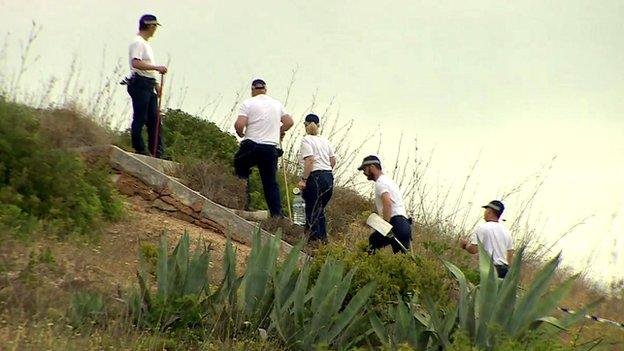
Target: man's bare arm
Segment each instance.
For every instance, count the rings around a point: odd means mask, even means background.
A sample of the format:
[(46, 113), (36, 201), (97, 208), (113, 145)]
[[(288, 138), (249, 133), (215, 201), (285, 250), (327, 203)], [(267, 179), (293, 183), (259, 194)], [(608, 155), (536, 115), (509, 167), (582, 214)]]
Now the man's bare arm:
[(239, 137), (244, 137), (244, 130), (247, 123), (247, 117), (245, 116), (239, 115), (236, 120), (234, 125), (236, 132)]
[(294, 122), (291, 116), (287, 114), (282, 116), (281, 115), (281, 120), (282, 124), (280, 128), (280, 133), (282, 134), (288, 130), (293, 126)]
[(510, 264), (510, 267), (513, 261), (514, 250), (508, 250), (507, 253), (507, 260), (509, 266)]
[(391, 197), (389, 192), (386, 192), (381, 195), (381, 198), (383, 207), (382, 212), (383, 210), (383, 219), (388, 222), (389, 222), (392, 216)]

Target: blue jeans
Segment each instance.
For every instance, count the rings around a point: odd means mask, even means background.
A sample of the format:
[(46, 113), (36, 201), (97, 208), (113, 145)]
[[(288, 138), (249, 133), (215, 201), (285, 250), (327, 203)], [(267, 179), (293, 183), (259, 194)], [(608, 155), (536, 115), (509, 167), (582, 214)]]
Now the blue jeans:
[[(160, 131), (162, 126), (158, 125), (158, 136), (156, 136), (156, 129), (158, 118), (158, 105), (157, 96), (154, 90), (156, 83), (155, 79), (146, 78), (135, 74), (130, 80), (128, 85), (127, 90), (132, 100), (133, 112), (133, 120), (131, 126), (131, 135), (132, 145), (136, 153), (160, 157), (165, 153)], [(146, 150), (142, 134), (143, 126), (147, 126), (148, 142), (149, 150)], [(156, 155), (152, 155), (157, 138), (158, 144), (156, 150)]]
[(279, 188), (276, 177), (277, 169), (278, 149), (273, 145), (255, 143), (253, 140), (243, 140), (234, 158), (234, 166), (236, 175), (240, 178), (247, 179), (247, 207), (250, 201), (249, 180), (252, 167), (257, 166), (260, 174), (267, 206), (272, 217), (283, 217)]
[(311, 172), (306, 182), (306, 188), (302, 191), (302, 196), (305, 202), (306, 222), (306, 226), (310, 231), (310, 240), (321, 240), (325, 241), (327, 238), (327, 233), (325, 213), (325, 209), (332, 196), (334, 179), (331, 171), (316, 171)]
[[(401, 215), (391, 217), (390, 222), (393, 226), (391, 231), (394, 235), (405, 248), (409, 250), (411, 238), (411, 226), (409, 220), (405, 217)], [(386, 246), (391, 245), (394, 253), (402, 252), (402, 248), (398, 245), (394, 239), (386, 237), (377, 231), (374, 231), (369, 237), (369, 245), (368, 250), (370, 254), (377, 250)]]

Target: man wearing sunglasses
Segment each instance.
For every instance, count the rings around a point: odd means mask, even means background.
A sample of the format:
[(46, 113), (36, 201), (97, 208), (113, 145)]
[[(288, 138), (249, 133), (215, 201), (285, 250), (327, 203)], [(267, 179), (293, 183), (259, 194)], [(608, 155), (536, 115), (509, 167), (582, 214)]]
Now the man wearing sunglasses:
[(247, 180), (247, 210), (250, 202), (249, 178), (252, 167), (257, 166), (260, 174), (267, 206), (272, 217), (283, 217), (279, 188), (277, 181), (277, 160), (281, 153), (278, 147), (286, 131), (292, 127), (293, 123), (292, 118), (281, 102), (267, 95), (267, 89), (265, 81), (261, 79), (254, 79), (251, 85), (251, 98), (245, 100), (240, 107), (238, 116), (234, 126), (238, 136), (243, 138), (234, 160), (235, 173), (240, 178)]

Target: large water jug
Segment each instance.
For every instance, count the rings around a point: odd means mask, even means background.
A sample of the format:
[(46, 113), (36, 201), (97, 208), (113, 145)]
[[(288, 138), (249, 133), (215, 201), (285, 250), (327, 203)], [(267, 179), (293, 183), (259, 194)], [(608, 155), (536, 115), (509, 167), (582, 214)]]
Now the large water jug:
[(306, 222), (305, 215), (305, 203), (301, 195), (301, 192), (299, 188), (294, 188), (293, 191), (294, 196), (292, 205), (293, 213), (293, 223), (302, 226), (304, 226)]

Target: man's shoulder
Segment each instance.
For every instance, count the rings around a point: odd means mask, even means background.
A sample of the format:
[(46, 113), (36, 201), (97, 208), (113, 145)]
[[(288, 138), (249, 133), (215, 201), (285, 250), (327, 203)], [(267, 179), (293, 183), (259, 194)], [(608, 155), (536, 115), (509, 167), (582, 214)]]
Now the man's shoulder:
[(376, 188), (384, 189), (390, 186), (395, 186), (395, 184), (391, 177), (387, 176), (386, 174), (382, 174), (377, 180), (375, 183)]
[(135, 35), (132, 39), (130, 43), (133, 44), (147, 44), (147, 42), (144, 38), (139, 35)]
[(386, 184), (395, 184), (394, 180), (390, 176), (386, 174), (382, 174), (378, 179), (378, 181), (379, 181)]
[(488, 222), (481, 223), (476, 227), (484, 230), (495, 231), (505, 231), (506, 233), (507, 229), (499, 222), (491, 221), (486, 221)]

